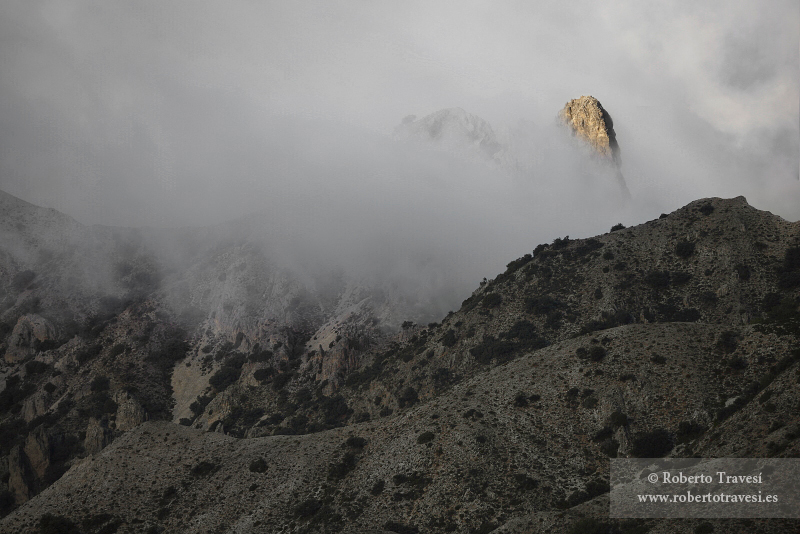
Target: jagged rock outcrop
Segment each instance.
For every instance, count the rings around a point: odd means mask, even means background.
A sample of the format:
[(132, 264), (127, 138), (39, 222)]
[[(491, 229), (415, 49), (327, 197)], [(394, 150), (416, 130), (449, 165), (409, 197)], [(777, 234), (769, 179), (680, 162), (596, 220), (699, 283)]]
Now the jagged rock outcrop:
[(8, 464), (9, 474), (8, 487), (13, 496), (16, 503), (21, 504), (28, 501), (32, 495), (31, 484), (33, 475), (27, 458), (19, 445), (15, 445), (11, 450), (8, 457)]
[(30, 433), (27, 437), (24, 448), (24, 452), (30, 463), (31, 468), (38, 479), (43, 479), (50, 464), (50, 449), (48, 436), (42, 425)]
[(628, 194), (627, 186), (620, 170), (621, 162), (620, 153), (611, 117), (598, 100), (591, 96), (583, 96), (568, 102), (558, 115), (561, 122), (570, 128), (572, 134), (583, 141), (591, 148), (594, 155), (612, 167), (616, 172), (618, 182), (623, 191)]
[(428, 144), (434, 147), (458, 153), (465, 156), (476, 156), (492, 159), (503, 147), (499, 141), (491, 125), (484, 119), (457, 107), (440, 110), (419, 119), (412, 115), (405, 118), (400, 125), (395, 128), (394, 135), (397, 139), (411, 140)]
[(48, 340), (52, 340), (55, 336), (55, 327), (47, 319), (35, 314), (28, 314), (20, 317), (13, 329), (8, 341), (8, 348), (5, 354), (5, 359), (7, 363), (15, 363), (30, 355), (35, 353), (37, 341), (40, 343)]
[(97, 419), (91, 418), (86, 429), (86, 436), (84, 442), (84, 448), (87, 454), (97, 454), (111, 442), (111, 432), (107, 426), (107, 421), (103, 420), (99, 421)]
[(118, 407), (116, 412), (115, 427), (117, 431), (124, 432), (134, 428), (146, 420), (146, 412), (139, 402), (127, 391), (121, 390), (116, 392), (113, 398)]

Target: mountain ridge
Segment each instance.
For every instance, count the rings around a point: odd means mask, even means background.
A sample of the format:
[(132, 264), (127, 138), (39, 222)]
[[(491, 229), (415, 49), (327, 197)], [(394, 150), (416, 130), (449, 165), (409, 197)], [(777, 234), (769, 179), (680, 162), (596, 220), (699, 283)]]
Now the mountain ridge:
[[(175, 315), (152, 298), (133, 303), (100, 324), (100, 354), (78, 358), (88, 334), (80, 331), (62, 348), (42, 347), (5, 369), (23, 380), (1, 392), (6, 409), (23, 408), (36, 398), (49, 418), (30, 420), (9, 453), (10, 483), (20, 491), (38, 489), (33, 467), (60, 464), (68, 473), (0, 522), (16, 532), (34, 532), (44, 513), (59, 515), (90, 532), (188, 528), (195, 532), (322, 531), (456, 531), (541, 532), (576, 522), (605, 500), (602, 490), (608, 456), (635, 454), (648, 433), (660, 432), (664, 454), (784, 456), (798, 453), (800, 255), (800, 225), (754, 209), (740, 198), (702, 199), (655, 220), (585, 239), (558, 238), (509, 263), (505, 272), (482, 283), (455, 313), (426, 326), (405, 322), (398, 337), (371, 341), (366, 322), (332, 324), (308, 338), (237, 330), (219, 334), (203, 326), (190, 335), (170, 331)], [(79, 407), (91, 413), (83, 442), (67, 460), (58, 460), (58, 440), (71, 440), (68, 420), (83, 421)], [(153, 385), (132, 392), (118, 369), (152, 360)], [(173, 408), (162, 398), (162, 416), (193, 428), (160, 422), (139, 424), (153, 411), (151, 399), (181, 390), (180, 379), (191, 385)], [(51, 405), (42, 375), (58, 369), (62, 375), (48, 378), (60, 396), (66, 390), (78, 407)], [(649, 532), (692, 532), (694, 522), (664, 523), (642, 522)], [(132, 474), (157, 457), (164, 471)], [(779, 532), (790, 523), (773, 522), (760, 531)], [(268, 492), (269, 481), (286, 484), (285, 491)], [(218, 503), (198, 511), (198, 499)], [(110, 480), (118, 480), (113, 490), (98, 492)], [(453, 508), (455, 495), (464, 495), (462, 508)], [(137, 341), (150, 327), (151, 342)], [(12, 432), (5, 417), (3, 432)]]

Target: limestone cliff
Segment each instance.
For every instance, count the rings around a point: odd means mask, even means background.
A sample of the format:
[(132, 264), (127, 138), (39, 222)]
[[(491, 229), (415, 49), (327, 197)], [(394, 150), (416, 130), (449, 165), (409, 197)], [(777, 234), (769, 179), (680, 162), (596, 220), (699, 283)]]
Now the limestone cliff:
[(621, 163), (620, 153), (611, 117), (598, 100), (591, 96), (582, 96), (568, 102), (558, 115), (561, 122), (570, 128), (573, 135), (586, 143), (600, 160), (612, 166), (616, 173), (617, 181), (627, 196), (630, 196), (620, 169)]

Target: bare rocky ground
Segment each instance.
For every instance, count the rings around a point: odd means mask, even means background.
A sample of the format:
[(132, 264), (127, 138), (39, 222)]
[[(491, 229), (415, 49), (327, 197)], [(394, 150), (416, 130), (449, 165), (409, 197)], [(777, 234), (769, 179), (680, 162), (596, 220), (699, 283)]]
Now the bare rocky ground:
[[(84, 326), (57, 348), (35, 343), (36, 333), (63, 339), (64, 323), (49, 319), (54, 335), (32, 314), (21, 314), (7, 338), (4, 430), (21, 417), (25, 423), (6, 446), (7, 487), (19, 506), (0, 522), (3, 532), (46, 532), (50, 527), (75, 532), (711, 532), (791, 532), (799, 523), (785, 520), (664, 520), (612, 521), (607, 518), (609, 456), (796, 457), (800, 446), (800, 225), (754, 209), (741, 198), (700, 200), (659, 219), (585, 240), (557, 239), (514, 261), (496, 279), (484, 282), (456, 313), (426, 327), (407, 322), (395, 338), (378, 336), (373, 311), (353, 305), (345, 288), (331, 295), (329, 307), (295, 300), (296, 322), (286, 323), (260, 308), (247, 310), (235, 291), (261, 280), (251, 261), (237, 271), (241, 257), (228, 248), (226, 280), (197, 267), (191, 276), (166, 273), (152, 290), (96, 323), (96, 338)], [(41, 274), (17, 295), (9, 317), (38, 284), (54, 283)], [(197, 307), (195, 323), (178, 320), (176, 301)], [(81, 428), (85, 435), (64, 454), (59, 444)], [(97, 355), (78, 357), (86, 347), (99, 347)], [(47, 476), (58, 461), (64, 474)], [(185, 285), (187, 294), (166, 289)]]

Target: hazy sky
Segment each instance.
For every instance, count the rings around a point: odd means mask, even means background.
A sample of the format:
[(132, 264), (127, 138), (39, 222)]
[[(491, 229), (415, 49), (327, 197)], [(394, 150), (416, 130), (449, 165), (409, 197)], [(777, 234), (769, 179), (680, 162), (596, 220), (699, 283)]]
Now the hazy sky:
[[(261, 209), (272, 214), (271, 230), (280, 238), (337, 247), (339, 238), (355, 249), (401, 231), (413, 243), (433, 234), (429, 246), (483, 247), (487, 255), (504, 254), (502, 264), (559, 235), (586, 236), (606, 231), (613, 222), (636, 224), (704, 196), (746, 196), (753, 206), (800, 220), (799, 144), (800, 140), (800, 9), (796, 0), (688, 1), (381, 2), (377, 1), (271, 2), (5, 0), (0, 5), (0, 188), (34, 203), (60, 209), (82, 222), (122, 225), (209, 224)], [(393, 146), (387, 136), (403, 117), (458, 106), (498, 126), (531, 120), (545, 139), (557, 113), (567, 100), (589, 94), (597, 97), (613, 116), (632, 203), (621, 208), (574, 176), (569, 153), (554, 151), (528, 183)], [(478, 240), (502, 242), (484, 248)]]

